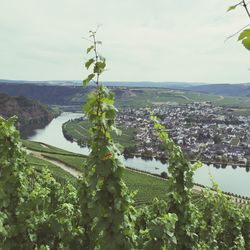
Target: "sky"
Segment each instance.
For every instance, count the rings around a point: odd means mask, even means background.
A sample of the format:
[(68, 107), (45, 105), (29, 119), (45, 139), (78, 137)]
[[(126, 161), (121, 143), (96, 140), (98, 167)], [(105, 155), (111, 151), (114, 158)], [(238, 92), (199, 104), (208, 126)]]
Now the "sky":
[(102, 81), (144, 81), (167, 82), (196, 82), (219, 83), (237, 83), (250, 82), (250, 53), (237, 40), (237, 36), (226, 41), (226, 38), (248, 24), (249, 20), (243, 9), (239, 8), (231, 12), (226, 12), (227, 7), (238, 2), (233, 0), (104, 0), (0, 0), (1, 11), (0, 20), (0, 79), (39, 80), (77, 80), (84, 79), (88, 73), (83, 66), (88, 57), (85, 50), (90, 44), (86, 39), (89, 35), (89, 30), (94, 30), (99, 27), (97, 36), (103, 43), (99, 51), (107, 60), (107, 70), (102, 77)]

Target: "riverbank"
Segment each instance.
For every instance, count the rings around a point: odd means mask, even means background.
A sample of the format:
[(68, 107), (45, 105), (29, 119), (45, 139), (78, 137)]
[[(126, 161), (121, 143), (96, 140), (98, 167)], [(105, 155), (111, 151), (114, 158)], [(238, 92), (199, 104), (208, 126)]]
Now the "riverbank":
[[(87, 156), (71, 153), (51, 146), (47, 144), (36, 142), (23, 141), (29, 155), (33, 156), (58, 167), (65, 171), (74, 177), (77, 178), (81, 176), (85, 161)], [(162, 196), (162, 185), (158, 186), (158, 184), (167, 179), (162, 177), (161, 175), (153, 174), (146, 171), (143, 171), (128, 167), (126, 167), (125, 174), (125, 178), (128, 174), (128, 183), (133, 182), (129, 179), (134, 175), (136, 176), (136, 183), (133, 183), (133, 185), (138, 185), (139, 180), (139, 189), (142, 193), (139, 195), (141, 200), (148, 201), (148, 197), (145, 197), (146, 191), (143, 189), (147, 187), (143, 184), (143, 180), (145, 180), (148, 178), (155, 178), (154, 184), (159, 188), (155, 193), (156, 197)], [(228, 196), (235, 201), (240, 204), (248, 206), (250, 205), (250, 197), (242, 196), (228, 192), (223, 193)], [(206, 186), (199, 184), (195, 183), (193, 188), (193, 192), (198, 194), (202, 192)], [(157, 180), (160, 182), (157, 184)], [(151, 189), (151, 184), (149, 184), (149, 185)], [(153, 199), (152, 195), (149, 196), (152, 198)]]
[[(134, 157), (143, 159), (144, 160), (152, 160), (154, 159), (161, 162), (162, 164), (166, 164), (168, 160), (168, 156), (167, 152), (163, 152), (160, 148), (164, 148), (164, 146), (157, 145), (159, 148), (159, 153), (152, 153), (158, 150), (155, 149), (150, 151), (150, 150), (143, 148), (136, 138), (137, 131), (136, 128), (132, 128), (118, 127), (122, 132), (121, 136), (118, 136), (114, 133), (112, 134), (114, 141), (120, 144), (120, 149), (125, 159), (133, 159)], [(83, 118), (78, 118), (78, 119), (66, 121), (62, 126), (63, 135), (66, 139), (72, 142), (76, 142), (81, 147), (88, 147), (90, 143), (90, 139), (89, 134), (90, 125), (88, 121)], [(219, 161), (214, 159), (208, 160), (200, 158), (199, 161), (207, 165), (212, 165), (217, 168), (224, 168), (228, 166), (239, 167), (245, 167), (246, 171), (250, 171), (250, 167), (247, 163), (237, 162), (236, 161), (232, 162)], [(193, 158), (189, 159), (191, 163), (195, 163), (197, 160), (194, 160), (194, 156)]]
[[(207, 165), (208, 166), (213, 165), (213, 167), (218, 168), (226, 168), (227, 166), (238, 167), (243, 167), (250, 170), (250, 166), (242, 163), (228, 162), (227, 163), (220, 161), (214, 161), (200, 160), (202, 163)], [(151, 160), (155, 159), (155, 160), (159, 161), (164, 164), (168, 162), (168, 157), (164, 156), (153, 155), (153, 157), (142, 154), (136, 153), (132, 153), (129, 155), (125, 155), (123, 156), (127, 159), (136, 157), (137, 158), (141, 158), (145, 160)], [(197, 162), (197, 160), (196, 160), (188, 160), (193, 164)]]
[[(244, 168), (237, 168), (235, 169), (229, 166), (225, 168), (217, 168), (210, 166), (204, 165), (195, 172), (194, 179), (195, 182), (203, 185), (211, 187), (210, 175), (212, 175), (223, 191), (232, 193), (236, 193), (240, 195), (246, 196), (250, 196), (250, 187), (249, 176), (246, 172)], [(82, 117), (82, 114), (70, 113), (63, 113), (55, 119), (47, 126), (41, 130), (37, 130), (35, 135), (29, 138), (30, 140), (35, 141), (39, 141), (77, 154), (81, 154), (88, 155), (90, 150), (86, 147), (81, 147), (75, 142), (71, 142), (65, 139), (62, 132), (62, 124), (70, 120)], [(132, 158), (126, 159), (122, 156), (119, 158), (125, 165), (138, 170), (145, 171), (152, 173), (159, 174), (159, 175), (163, 172), (167, 172), (168, 164), (164, 164), (154, 159), (150, 160), (144, 160), (140, 158)]]

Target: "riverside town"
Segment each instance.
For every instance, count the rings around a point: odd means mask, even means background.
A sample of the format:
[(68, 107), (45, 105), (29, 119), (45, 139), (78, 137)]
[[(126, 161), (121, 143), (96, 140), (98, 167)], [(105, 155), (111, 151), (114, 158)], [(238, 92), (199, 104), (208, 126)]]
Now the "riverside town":
[(162, 123), (166, 126), (170, 135), (176, 143), (180, 145), (190, 160), (196, 160), (197, 158), (203, 162), (210, 163), (226, 164), (246, 166), (250, 166), (250, 116), (245, 116), (235, 115), (233, 109), (214, 106), (209, 102), (194, 102), (196, 103), (179, 105), (177, 104), (156, 106), (151, 109), (145, 108), (136, 109), (132, 108), (125, 108), (120, 111), (118, 117), (118, 126), (125, 126), (127, 129), (132, 128), (136, 128), (134, 138), (136, 142), (136, 146), (124, 148), (124, 153), (127, 157), (135, 155), (139, 155), (146, 158), (150, 158), (154, 157), (165, 161), (166, 153), (164, 148), (155, 135), (152, 128), (153, 124), (150, 120), (150, 111), (160, 118)]

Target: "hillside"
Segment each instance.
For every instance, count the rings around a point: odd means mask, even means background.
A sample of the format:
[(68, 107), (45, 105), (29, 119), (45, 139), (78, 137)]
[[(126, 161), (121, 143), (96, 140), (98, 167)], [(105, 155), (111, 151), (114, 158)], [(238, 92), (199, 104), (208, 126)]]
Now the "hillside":
[[(149, 88), (131, 87), (110, 87), (116, 96), (116, 107), (134, 107), (138, 108), (153, 105), (177, 103), (180, 104), (206, 101), (210, 101), (216, 105), (227, 106), (237, 108), (250, 108), (250, 98), (238, 96), (234, 97), (214, 94), (197, 92), (202, 90), (197, 89), (197, 91), (187, 90), (182, 90), (163, 88), (158, 88), (154, 87)], [(90, 86), (84, 89), (82, 86), (67, 86), (32, 84), (0, 83), (0, 92), (2, 92), (12, 96), (24, 96), (27, 98), (33, 99), (51, 105), (72, 106), (79, 111), (86, 100), (88, 92), (94, 87)]]
[(16, 115), (18, 118), (17, 128), (19, 129), (23, 137), (27, 136), (31, 130), (44, 127), (46, 125), (53, 119), (54, 115), (53, 111), (48, 107), (36, 101), (30, 100), (22, 96), (16, 97), (9, 96), (3, 93), (0, 93), (0, 115), (5, 118), (8, 118), (14, 115)]
[(209, 85), (192, 86), (186, 87), (190, 90), (195, 91), (199, 91), (209, 93), (226, 96), (237, 96), (250, 97), (250, 84), (207, 84)]
[(85, 94), (86, 90), (83, 91), (83, 88), (79, 87), (67, 86), (43, 85), (31, 84), (11, 84), (4, 83), (0, 84), (0, 91), (12, 96), (23, 96), (32, 99), (37, 100), (43, 103), (49, 104), (66, 105), (78, 104), (80, 102), (73, 100), (75, 99), (73, 98), (78, 96), (80, 91), (80, 95), (84, 100), (85, 98)]
[[(43, 168), (47, 165), (55, 178), (59, 181), (63, 183), (68, 180), (76, 184), (76, 179), (73, 173), (81, 173), (84, 168), (84, 163), (88, 157), (83, 155), (73, 153), (54, 147), (50, 145), (37, 142), (27, 141), (29, 140), (23, 140), (23, 144), (29, 151), (28, 159), (29, 163), (39, 169)], [(164, 179), (156, 176), (134, 170), (127, 168), (124, 171), (124, 178), (125, 182), (128, 186), (130, 191), (137, 191), (135, 198), (136, 205), (151, 203), (155, 197), (165, 199), (166, 187)], [(61, 162), (65, 166), (68, 166), (63, 170), (59, 167)], [(67, 167), (72, 170), (71, 175), (69, 170), (67, 173)]]

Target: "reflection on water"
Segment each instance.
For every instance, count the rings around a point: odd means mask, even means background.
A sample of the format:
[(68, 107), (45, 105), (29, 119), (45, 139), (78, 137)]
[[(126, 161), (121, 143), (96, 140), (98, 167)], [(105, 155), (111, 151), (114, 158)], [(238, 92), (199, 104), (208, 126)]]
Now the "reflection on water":
[(72, 143), (66, 140), (63, 135), (62, 128), (62, 124), (69, 120), (71, 120), (82, 117), (83, 115), (84, 114), (76, 113), (62, 113), (60, 116), (52, 120), (50, 124), (49, 124), (43, 129), (39, 129), (34, 132), (36, 132), (34, 136), (29, 137), (29, 140), (43, 142), (63, 149), (69, 151), (76, 153), (87, 154), (90, 152), (87, 148), (82, 148), (75, 142)]
[[(199, 183), (204, 185), (211, 186), (210, 175), (213, 176), (214, 180), (219, 183), (220, 188), (224, 191), (229, 192), (236, 193), (241, 195), (250, 196), (250, 174), (248, 173), (250, 169), (249, 167), (246, 168), (234, 166), (228, 166), (224, 168), (220, 167), (213, 167), (213, 165), (208, 166), (204, 164), (201, 168), (196, 171), (194, 178), (195, 182)], [(52, 122), (43, 129), (39, 129), (35, 131), (36, 133), (35, 135), (29, 138), (30, 140), (43, 142), (72, 152), (84, 154), (89, 154), (89, 149), (85, 147), (82, 148), (75, 142), (72, 143), (64, 138), (62, 131), (62, 124), (71, 119), (81, 118), (84, 115), (77, 113), (62, 113), (60, 116), (52, 120)], [(159, 174), (163, 172), (167, 172), (167, 164), (162, 164), (161, 162), (154, 159), (152, 160), (144, 160), (136, 157), (127, 159), (120, 155), (120, 160), (127, 166), (141, 170)]]
[(41, 121), (38, 123), (36, 123), (23, 126), (19, 127), (18, 128), (18, 129), (20, 133), (20, 135), (22, 139), (26, 139), (35, 135), (36, 134), (35, 131), (39, 129), (44, 129), (48, 123), (49, 122)]

